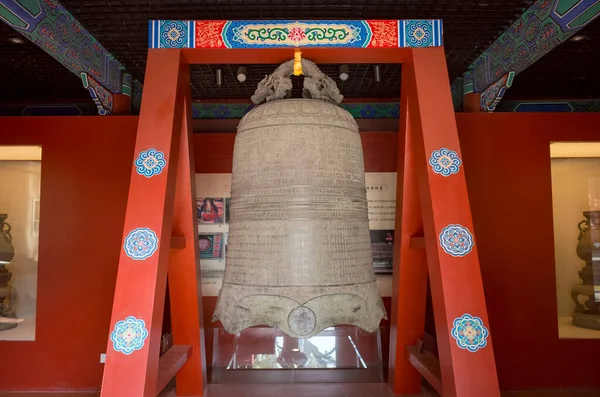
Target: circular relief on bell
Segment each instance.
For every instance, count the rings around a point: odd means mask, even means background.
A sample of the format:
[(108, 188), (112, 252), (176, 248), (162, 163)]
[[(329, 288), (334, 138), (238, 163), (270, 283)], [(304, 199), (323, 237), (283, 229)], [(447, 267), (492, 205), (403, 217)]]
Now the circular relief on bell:
[(316, 316), (314, 312), (309, 308), (304, 306), (299, 306), (291, 311), (288, 317), (288, 325), (291, 331), (301, 336), (310, 334), (314, 330), (316, 326)]

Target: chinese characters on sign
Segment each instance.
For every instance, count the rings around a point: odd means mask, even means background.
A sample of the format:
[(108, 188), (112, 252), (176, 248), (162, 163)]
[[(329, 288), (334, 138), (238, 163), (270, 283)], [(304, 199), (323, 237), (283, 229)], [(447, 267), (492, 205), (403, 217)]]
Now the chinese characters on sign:
[(365, 173), (366, 188), (367, 194), (369, 217), (371, 230), (393, 230), (395, 225), (396, 189), (396, 173)]
[(392, 274), (393, 268), (393, 256), (396, 200), (396, 173), (366, 173), (365, 175), (369, 216), (369, 223), (372, 253), (374, 270), (377, 275), (388, 275)]

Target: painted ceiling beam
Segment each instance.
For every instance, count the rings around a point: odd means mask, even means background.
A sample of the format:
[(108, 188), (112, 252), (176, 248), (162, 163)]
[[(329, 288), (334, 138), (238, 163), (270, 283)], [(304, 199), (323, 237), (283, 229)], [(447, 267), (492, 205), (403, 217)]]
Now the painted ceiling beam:
[[(257, 105), (249, 103), (231, 103), (213, 102), (215, 103), (194, 102), (192, 105), (192, 119), (240, 119), (248, 112)], [(400, 109), (399, 102), (367, 102), (341, 103), (339, 106), (346, 110), (356, 119), (395, 119), (399, 118)]]
[(301, 47), (392, 48), (405, 47), (418, 48), (443, 46), (442, 20), (319, 20), (309, 21), (277, 20), (262, 20), (212, 21), (206, 20), (192, 21), (150, 20), (149, 25), (148, 48), (272, 48)]
[(480, 107), (481, 111), (486, 112), (493, 112), (498, 104), (502, 99), (507, 89), (511, 87), (514, 79), (515, 73), (511, 71), (507, 73), (498, 80), (483, 91), (480, 96)]
[[(503, 101), (495, 107), (495, 111), (500, 112), (600, 112), (600, 99), (546, 99), (542, 100), (517, 100)], [(37, 104), (0, 104), (0, 116), (60, 116), (89, 114), (90, 105), (86, 103), (41, 103)], [(256, 105), (248, 103), (230, 102), (217, 101), (219, 102), (192, 102), (192, 119), (240, 119)], [(399, 119), (399, 101), (374, 101), (361, 101), (341, 104), (341, 107), (347, 110), (357, 119)]]
[(114, 95), (109, 91), (101, 85), (94, 79), (86, 73), (82, 71), (81, 76), (84, 88), (88, 90), (97, 108), (100, 115), (106, 115), (110, 114), (113, 110)]
[[(247, 102), (225, 102), (217, 100), (207, 102), (192, 102), (192, 119), (240, 119), (257, 105)], [(0, 105), (0, 115), (56, 115), (79, 114), (89, 113), (89, 104), (71, 103), (59, 104), (61, 103), (41, 103), (39, 104), (4, 104)], [(399, 102), (390, 100), (382, 101), (360, 100), (356, 102), (349, 102), (340, 104), (341, 107), (349, 112), (356, 119), (398, 119), (400, 111)], [(96, 83), (88, 80), (88, 86), (96, 89)]]
[(456, 79), (453, 83), (453, 97), (456, 109), (461, 109), (463, 96), (472, 93), (480, 93), (487, 98), (482, 103), (482, 111), (493, 111), (493, 107), (487, 109), (484, 103), (498, 103), (509, 86), (504, 85), (504, 89), (501, 94), (498, 87), (506, 83), (508, 74), (513, 73), (512, 77), (523, 71), (556, 47), (567, 40), (600, 15), (600, 0), (538, 0), (530, 7), (471, 64), (461, 78)]
[(496, 107), (496, 111), (503, 112), (534, 112), (538, 113), (543, 112), (600, 112), (600, 99), (557, 99), (555, 100), (518, 100), (504, 101)]
[[(88, 89), (98, 107), (100, 114), (109, 114), (112, 110), (113, 96), (120, 94), (132, 96), (132, 91), (137, 90), (141, 91), (141, 83), (133, 82), (131, 74), (127, 73), (124, 66), (109, 52), (102, 45), (62, 4), (55, 0), (0, 0), (0, 19), (43, 50), (59, 62), (70, 71), (82, 79), (84, 87)], [(141, 96), (140, 92), (133, 96)], [(93, 87), (89, 86), (92, 80)]]

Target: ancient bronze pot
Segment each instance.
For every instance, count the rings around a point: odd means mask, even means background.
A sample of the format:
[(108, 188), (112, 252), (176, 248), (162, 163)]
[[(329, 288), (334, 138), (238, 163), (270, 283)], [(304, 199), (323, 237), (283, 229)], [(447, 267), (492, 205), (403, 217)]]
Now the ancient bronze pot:
[[(571, 292), (571, 296), (576, 306), (575, 312), (573, 314), (573, 325), (584, 328), (600, 330), (600, 305), (595, 299), (594, 286), (594, 257), (599, 257), (595, 252), (600, 253), (600, 211), (584, 211), (582, 215), (586, 218), (577, 224), (579, 230), (578, 241), (576, 251), (579, 258), (585, 261), (585, 265), (578, 273), (583, 283), (572, 288)], [(588, 300), (582, 303), (579, 299), (580, 295)], [(600, 263), (596, 263), (595, 267), (599, 267)], [(600, 262), (597, 258), (595, 262)]]
[[(14, 248), (12, 244), (11, 225), (5, 221), (9, 215), (5, 214), (0, 214), (0, 317), (7, 318), (17, 318), (13, 308), (16, 294), (14, 290), (9, 286), (9, 282), (12, 277), (12, 274), (6, 267), (14, 257)], [(0, 331), (11, 329), (16, 327), (19, 324), (13, 323), (4, 323), (0, 322)]]

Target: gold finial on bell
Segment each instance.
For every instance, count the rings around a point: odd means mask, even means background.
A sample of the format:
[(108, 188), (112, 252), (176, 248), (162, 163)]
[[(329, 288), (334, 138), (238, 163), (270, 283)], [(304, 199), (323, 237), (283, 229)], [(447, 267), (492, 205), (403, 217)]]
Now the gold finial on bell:
[(293, 72), (294, 76), (299, 76), (303, 74), (301, 59), (301, 51), (297, 50), (296, 51), (294, 55), (294, 61)]

